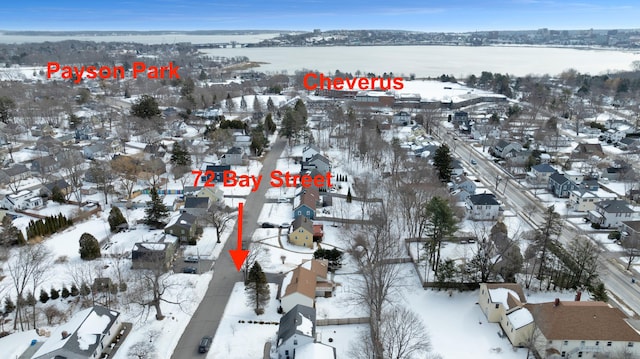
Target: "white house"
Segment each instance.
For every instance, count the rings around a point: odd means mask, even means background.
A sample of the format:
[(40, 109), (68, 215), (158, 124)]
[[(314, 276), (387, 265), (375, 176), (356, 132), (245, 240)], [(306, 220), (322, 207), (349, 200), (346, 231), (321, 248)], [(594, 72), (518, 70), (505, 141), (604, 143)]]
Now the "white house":
[(629, 221), (634, 219), (635, 211), (629, 207), (627, 202), (623, 200), (604, 200), (606, 201), (601, 201), (595, 204), (595, 210), (589, 211), (588, 219), (593, 223), (599, 224), (601, 227), (608, 228), (617, 228), (621, 226), (623, 221)]
[(309, 144), (305, 146), (304, 147), (302, 151), (302, 161), (306, 161), (312, 157), (317, 154), (320, 154), (320, 148), (317, 146), (313, 144)]
[(316, 313), (314, 308), (302, 305), (296, 305), (281, 318), (278, 331), (276, 345), (278, 355), (278, 359), (335, 359), (336, 355), (335, 348), (325, 344), (316, 342)]
[(528, 176), (528, 179), (530, 183), (546, 186), (551, 175), (557, 172), (556, 169), (551, 166), (547, 163), (543, 163), (531, 167), (531, 170)]
[(536, 326), (534, 337), (536, 350), (542, 357), (551, 359), (570, 358), (638, 358), (640, 354), (640, 333), (629, 323), (630, 319), (620, 310), (611, 306), (604, 302), (577, 302), (571, 301), (565, 302), (558, 299), (552, 302), (524, 305), (533, 316)]
[(500, 213), (500, 205), (493, 194), (487, 193), (479, 194), (469, 196), (466, 201), (467, 213), (469, 218), (473, 220), (493, 220), (497, 219)]
[(23, 190), (15, 194), (6, 195), (2, 201), (2, 206), (10, 210), (24, 210), (36, 208), (43, 206), (43, 199), (34, 192), (27, 190)]
[(66, 358), (85, 358), (89, 359), (100, 358), (103, 353), (109, 354), (112, 348), (111, 343), (120, 330), (121, 323), (119, 312), (100, 306), (93, 306), (77, 313), (66, 323), (61, 325), (54, 330), (51, 335), (33, 355), (32, 358), (37, 359)]
[(615, 194), (599, 189), (596, 191), (591, 191), (583, 189), (577, 189), (570, 192), (569, 197), (569, 202), (571, 207), (574, 211), (583, 212), (588, 212), (596, 209), (596, 203), (605, 200), (613, 200), (617, 198)]

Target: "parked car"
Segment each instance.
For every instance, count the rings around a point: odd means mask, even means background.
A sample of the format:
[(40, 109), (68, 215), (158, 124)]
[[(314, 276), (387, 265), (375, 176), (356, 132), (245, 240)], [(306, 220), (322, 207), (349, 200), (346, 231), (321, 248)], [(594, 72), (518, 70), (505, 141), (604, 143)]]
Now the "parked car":
[(184, 258), (184, 262), (191, 263), (198, 263), (199, 261), (199, 257), (195, 256), (188, 256)]
[(267, 222), (263, 222), (265, 223), (262, 223), (261, 227), (264, 228), (275, 228), (275, 226), (271, 223)]
[(471, 159), (470, 163), (473, 165), (477, 165), (477, 161), (475, 159)]
[(280, 203), (290, 203), (290, 200), (286, 198), (278, 198), (277, 202)]
[(196, 267), (184, 267), (183, 269), (183, 273), (197, 274), (198, 271)]
[(211, 337), (206, 336), (202, 338), (199, 345), (199, 353), (204, 353), (208, 352), (211, 345), (212, 339)]

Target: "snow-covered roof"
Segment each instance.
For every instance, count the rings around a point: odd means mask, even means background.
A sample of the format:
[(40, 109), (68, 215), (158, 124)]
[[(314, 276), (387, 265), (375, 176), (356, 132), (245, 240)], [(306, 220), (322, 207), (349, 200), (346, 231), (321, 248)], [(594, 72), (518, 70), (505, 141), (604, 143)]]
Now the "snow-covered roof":
[(513, 295), (515, 298), (519, 298), (519, 295), (515, 291), (505, 288), (496, 288), (492, 289), (488, 289), (490, 298), (493, 303), (501, 303), (505, 309), (509, 309), (509, 305), (507, 299), (509, 294)]
[(520, 328), (532, 322), (533, 322), (533, 317), (529, 310), (525, 308), (520, 308), (506, 315), (509, 321), (510, 321), (513, 328), (516, 329)]
[(297, 357), (308, 359), (328, 359), (335, 358), (334, 348), (328, 345), (321, 343), (310, 343), (295, 349), (296, 358)]
[(55, 357), (77, 357), (78, 355), (89, 357), (94, 353), (98, 346), (102, 337), (108, 332), (111, 327), (117, 320), (119, 313), (100, 306), (95, 306), (81, 311), (77, 313), (66, 323), (61, 325), (53, 331), (51, 335), (38, 350), (33, 356), (34, 359), (49, 359)]

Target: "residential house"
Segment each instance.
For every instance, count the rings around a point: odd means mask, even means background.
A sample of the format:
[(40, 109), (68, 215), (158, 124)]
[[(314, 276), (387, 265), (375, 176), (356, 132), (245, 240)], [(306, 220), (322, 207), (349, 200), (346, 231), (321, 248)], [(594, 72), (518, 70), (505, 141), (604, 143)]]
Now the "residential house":
[(557, 172), (556, 169), (551, 166), (547, 163), (543, 163), (531, 167), (531, 170), (528, 176), (528, 180), (533, 184), (541, 184), (546, 185), (549, 181), (549, 177), (553, 174)]
[(176, 216), (165, 226), (164, 231), (166, 233), (178, 237), (179, 241), (183, 243), (195, 242), (196, 238), (197, 224), (197, 218), (189, 213), (182, 213)]
[(456, 176), (461, 176), (463, 175), (465, 171), (463, 166), (460, 160), (456, 159), (452, 159), (450, 164), (451, 168), (451, 175), (452, 177)]
[[(213, 204), (222, 201), (224, 198), (224, 192), (217, 186), (213, 186), (215, 187), (203, 187), (194, 195), (197, 197), (205, 197), (209, 198), (209, 202)], [(185, 186), (185, 191), (183, 192), (187, 193), (187, 189)]]
[(640, 145), (640, 138), (636, 137), (625, 137), (618, 142), (618, 147), (622, 150), (632, 150), (637, 149)]
[(324, 156), (320, 154), (315, 154), (310, 158), (306, 161), (302, 162), (302, 167), (301, 172), (308, 170), (316, 169), (320, 173), (326, 174), (326, 173), (331, 171), (331, 162)]
[(494, 194), (488, 193), (483, 193), (469, 196), (466, 201), (467, 213), (469, 218), (473, 220), (496, 220), (500, 213), (500, 206)]
[(66, 196), (71, 193), (72, 189), (71, 185), (67, 181), (63, 179), (52, 181), (44, 184), (40, 190), (40, 195), (47, 197), (51, 197), (55, 187), (59, 190), (62, 195)]
[(588, 159), (594, 157), (603, 158), (607, 158), (603, 151), (601, 145), (598, 143), (594, 144), (584, 143), (579, 143), (576, 147), (572, 152), (572, 157), (576, 159)]
[(53, 128), (48, 124), (41, 124), (33, 126), (30, 130), (32, 137), (52, 136), (56, 133), (55, 132)]
[(295, 218), (292, 225), (292, 231), (288, 234), (288, 238), (289, 242), (295, 245), (301, 246), (309, 248), (313, 248), (313, 224), (311, 220), (305, 216), (302, 215)]
[(43, 176), (47, 176), (53, 172), (57, 171), (60, 167), (60, 166), (55, 157), (51, 155), (46, 156), (34, 159), (31, 162), (31, 171), (38, 174), (42, 174)]
[(623, 237), (623, 239), (628, 238), (639, 239), (640, 241), (640, 220), (635, 220), (631, 221), (623, 221), (621, 227), (621, 233)]
[(2, 207), (6, 208), (10, 210), (26, 210), (41, 207), (43, 206), (43, 199), (34, 192), (27, 190), (23, 190), (15, 194), (10, 194), (6, 195), (2, 201)]
[(16, 164), (13, 166), (2, 170), (6, 176), (9, 182), (15, 182), (26, 179), (31, 178), (32, 174), (26, 166), (22, 164)]
[(542, 143), (542, 144), (548, 148), (552, 148), (556, 149), (559, 147), (567, 147), (571, 146), (571, 139), (564, 135), (551, 134), (553, 135), (548, 135), (544, 136)]
[(91, 139), (92, 137), (96, 135), (96, 133), (94, 129), (92, 124), (88, 123), (82, 123), (80, 126), (75, 129), (75, 139), (82, 141)]
[(402, 111), (398, 112), (393, 115), (392, 124), (396, 125), (405, 126), (409, 125), (411, 122), (411, 114), (405, 111)]
[(475, 194), (476, 189), (477, 187), (475, 182), (467, 177), (463, 175), (461, 176), (455, 177), (452, 182), (453, 184), (453, 190), (463, 190), (471, 195)]
[(302, 151), (302, 161), (306, 161), (312, 157), (316, 154), (320, 154), (320, 148), (314, 144), (307, 144), (309, 145), (305, 145)]
[(464, 127), (468, 128), (470, 123), (469, 119), (469, 115), (468, 112), (464, 111), (455, 111), (452, 117), (452, 123), (457, 126), (460, 127)]
[(565, 174), (557, 173), (557, 172), (550, 175), (549, 178), (547, 188), (551, 193), (560, 198), (565, 198), (569, 197), (570, 191), (572, 187), (572, 184)]
[(220, 163), (223, 165), (242, 165), (246, 156), (244, 151), (245, 150), (239, 147), (231, 147), (226, 153), (221, 156)]
[(503, 331), (514, 347), (526, 345), (535, 327), (532, 315), (524, 306), (526, 302), (523, 290), (519, 284), (513, 283), (480, 283), (479, 304), (488, 321), (492, 323), (499, 323)]
[(209, 197), (205, 196), (202, 197), (192, 196), (185, 197), (185, 202), (181, 212), (185, 213), (185, 212), (197, 217), (204, 216), (210, 208), (211, 203)]
[(316, 208), (319, 198), (319, 190), (314, 187), (307, 187), (309, 188), (304, 188), (298, 196), (294, 197), (294, 208), (293, 215), (294, 219), (300, 216), (304, 216), (310, 219), (315, 219)]
[(603, 190), (599, 190), (594, 191), (582, 188), (578, 188), (571, 191), (569, 197), (569, 202), (571, 207), (574, 211), (581, 212), (588, 212), (596, 209), (596, 204), (601, 201), (606, 200), (613, 200), (618, 197), (614, 194)]
[(132, 269), (162, 269), (166, 270), (170, 268), (173, 257), (178, 246), (177, 239), (171, 241), (171, 237), (164, 236), (160, 241), (154, 242), (139, 242), (135, 243), (131, 253), (132, 265)]
[(515, 153), (522, 150), (522, 146), (517, 142), (510, 142), (501, 139), (496, 142), (492, 149), (493, 155), (496, 157), (503, 158), (513, 157)]
[(201, 182), (206, 182), (209, 178), (209, 173), (213, 173), (214, 177), (213, 182), (222, 182), (223, 180), (223, 175), (224, 171), (227, 171), (231, 169), (231, 165), (207, 165), (204, 173), (201, 177)]
[(75, 144), (75, 136), (71, 134), (66, 134), (55, 138), (59, 141), (60, 141), (63, 147), (67, 147)]
[(589, 212), (588, 218), (591, 222), (599, 225), (604, 228), (619, 228), (624, 221), (629, 221), (634, 219), (635, 211), (629, 207), (628, 203), (624, 200), (604, 200), (595, 204), (596, 208)]
[(101, 157), (107, 155), (109, 152), (108, 148), (103, 144), (101, 143), (96, 143), (83, 147), (83, 156), (88, 159), (93, 159), (97, 157)]
[(605, 141), (608, 143), (617, 143), (621, 140), (626, 137), (627, 133), (624, 131), (620, 131), (612, 129), (609, 129), (603, 133), (600, 137), (601, 141)]
[(613, 167), (608, 167), (601, 172), (601, 177), (610, 180), (619, 180), (623, 179), (627, 175), (632, 173), (630, 166), (626, 165), (625, 166)]
[(251, 143), (251, 136), (241, 134), (237, 134), (233, 137), (235, 138), (234, 142), (234, 146), (242, 148), (249, 148)]
[(553, 302), (524, 305), (533, 316), (536, 326), (534, 337), (539, 339), (535, 341), (535, 350), (540, 356), (551, 359), (570, 358), (612, 358), (623, 353), (629, 358), (636, 358), (640, 356), (640, 334), (631, 321), (620, 309), (615, 308), (604, 302), (561, 301), (557, 299)]
[(62, 147), (62, 143), (58, 140), (54, 138), (49, 135), (45, 135), (37, 139), (35, 147), (36, 150), (46, 152), (53, 155), (60, 151)]
[(296, 305), (281, 318), (278, 331), (276, 345), (278, 355), (278, 359), (336, 359), (336, 354), (335, 348), (322, 343), (316, 342), (316, 312), (314, 308), (303, 305)]
[(122, 323), (119, 312), (102, 306), (95, 305), (78, 312), (67, 322), (57, 327), (31, 357), (35, 359), (68, 358), (79, 359), (84, 358), (88, 359), (103, 358), (111, 353), (112, 347), (111, 343), (120, 332)]
[(303, 263), (285, 275), (281, 287), (281, 291), (280, 300), (283, 311), (287, 312), (299, 304), (314, 307), (315, 297), (330, 297), (334, 289), (334, 283), (328, 279), (328, 261), (312, 259)]
[(569, 180), (570, 181), (575, 185), (582, 183), (584, 180), (584, 174), (578, 171), (571, 170), (567, 170), (564, 174)]

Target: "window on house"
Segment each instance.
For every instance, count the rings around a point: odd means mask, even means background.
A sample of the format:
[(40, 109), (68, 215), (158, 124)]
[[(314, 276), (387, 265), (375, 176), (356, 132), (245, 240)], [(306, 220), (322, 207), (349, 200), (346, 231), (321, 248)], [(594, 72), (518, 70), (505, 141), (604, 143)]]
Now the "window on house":
[(562, 351), (561, 356), (561, 357), (565, 358), (563, 357), (566, 357), (566, 352), (564, 351)]
[(633, 347), (634, 345), (634, 343), (633, 342), (629, 342), (627, 346), (629, 347)]
[(585, 340), (581, 341), (581, 345), (585, 345), (585, 341), (583, 341)]
[(298, 341), (296, 340), (294, 340), (293, 344), (296, 345), (298, 344)]
[(308, 210), (306, 211), (307, 215), (310, 215), (310, 211)]
[(566, 339), (564, 342), (563, 340), (563, 345), (568, 345), (568, 341)]
[(511, 329), (512, 334), (514, 329), (512, 328), (511, 328)]
[(595, 344), (595, 346), (599, 346), (599, 341), (596, 341)]
[(608, 341), (607, 344), (608, 347), (612, 346), (612, 342), (610, 341)]
[(583, 353), (584, 352), (578, 352), (578, 358), (581, 358)]
[(499, 307), (499, 303), (496, 303), (495, 306), (496, 309), (500, 308)]

